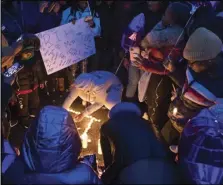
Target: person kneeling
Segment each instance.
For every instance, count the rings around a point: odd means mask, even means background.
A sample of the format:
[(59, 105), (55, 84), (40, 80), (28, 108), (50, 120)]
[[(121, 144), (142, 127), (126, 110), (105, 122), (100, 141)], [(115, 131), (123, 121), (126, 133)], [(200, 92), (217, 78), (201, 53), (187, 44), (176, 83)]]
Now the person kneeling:
[(110, 110), (113, 106), (122, 101), (121, 100), (121, 99), (123, 87), (121, 83), (117, 77), (112, 73), (105, 71), (93, 71), (95, 72), (88, 73), (84, 73), (78, 76), (74, 83), (70, 93), (63, 103), (63, 108), (69, 110), (70, 107), (73, 102), (78, 96), (83, 100), (87, 102), (91, 103), (91, 105), (85, 109), (82, 113), (75, 117), (75, 121), (80, 122), (85, 116), (90, 115), (99, 109), (103, 106)]

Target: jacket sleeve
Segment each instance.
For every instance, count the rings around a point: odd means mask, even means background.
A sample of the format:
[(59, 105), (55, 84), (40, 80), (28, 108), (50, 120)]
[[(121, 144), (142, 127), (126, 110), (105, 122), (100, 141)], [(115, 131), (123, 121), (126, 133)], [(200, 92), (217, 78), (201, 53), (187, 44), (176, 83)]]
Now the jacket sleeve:
[(93, 19), (95, 26), (92, 28), (91, 28), (94, 34), (94, 36), (100, 36), (101, 35), (101, 31), (100, 18), (98, 17), (94, 17)]
[[(68, 23), (70, 19), (68, 19), (69, 17), (68, 17), (70, 13), (70, 8), (67, 9), (62, 12), (62, 16), (61, 20), (60, 25), (63, 25)], [(71, 17), (69, 18), (73, 18), (73, 16), (69, 16)]]
[(162, 63), (160, 62), (155, 63), (147, 61), (142, 67), (142, 70), (153, 73), (160, 75), (166, 75), (170, 72), (167, 70), (166, 70)]
[(67, 111), (69, 109), (72, 104), (76, 99), (78, 96), (78, 89), (74, 87), (73, 87), (67, 98), (65, 100), (62, 107), (66, 109)]
[(100, 109), (103, 105), (104, 104), (99, 103), (95, 103), (91, 105), (86, 108), (83, 113), (85, 116), (90, 115)]
[(182, 28), (174, 27), (160, 28), (160, 23), (157, 25), (155, 30), (155, 28), (150, 32), (147, 34), (146, 39), (148, 43), (148, 47), (156, 48), (160, 48), (165, 47), (174, 46), (182, 30), (180, 29)]
[(184, 68), (182, 68), (178, 67), (174, 72), (168, 74), (168, 75), (171, 79), (178, 87), (182, 89), (184, 85), (186, 78), (186, 72)]
[(44, 72), (45, 70), (43, 66), (43, 60), (37, 60), (36, 67), (36, 73), (38, 80), (39, 84), (44, 83), (45, 76)]
[(67, 23), (67, 15), (65, 11), (62, 13), (62, 18), (60, 24), (61, 25), (63, 25)]

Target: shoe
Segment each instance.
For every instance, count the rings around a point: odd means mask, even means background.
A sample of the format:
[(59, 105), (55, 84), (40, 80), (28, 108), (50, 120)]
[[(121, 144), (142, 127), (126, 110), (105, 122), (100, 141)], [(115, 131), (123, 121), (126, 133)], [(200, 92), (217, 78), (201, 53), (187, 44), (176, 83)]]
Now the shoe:
[(86, 101), (82, 101), (82, 105), (85, 106), (87, 105), (87, 102)]
[(171, 151), (172, 152), (176, 154), (178, 153), (178, 145), (173, 145), (169, 146), (169, 148)]
[(35, 118), (36, 116), (31, 114), (30, 116), (31, 118)]

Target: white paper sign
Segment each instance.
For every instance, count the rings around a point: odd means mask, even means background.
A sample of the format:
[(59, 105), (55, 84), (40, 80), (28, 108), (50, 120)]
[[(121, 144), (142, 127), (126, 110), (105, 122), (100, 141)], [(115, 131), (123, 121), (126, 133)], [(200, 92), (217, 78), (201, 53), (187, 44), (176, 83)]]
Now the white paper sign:
[(40, 51), (43, 59), (46, 70), (48, 75), (58, 71), (78, 62), (96, 53), (94, 38), (94, 35), (86, 22), (84, 22), (84, 17), (83, 19), (77, 20), (75, 24), (70, 23), (36, 34), (39, 38), (41, 43)]

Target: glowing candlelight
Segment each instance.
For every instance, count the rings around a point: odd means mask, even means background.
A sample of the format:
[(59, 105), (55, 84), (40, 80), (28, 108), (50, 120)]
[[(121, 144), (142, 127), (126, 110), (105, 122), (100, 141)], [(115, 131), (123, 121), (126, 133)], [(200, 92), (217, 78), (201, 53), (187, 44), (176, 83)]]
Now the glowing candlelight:
[(179, 110), (175, 107), (173, 110), (173, 115), (176, 116), (176, 115), (178, 111)]
[(101, 146), (100, 139), (98, 139), (98, 154), (101, 155), (102, 155), (102, 151)]
[(82, 142), (82, 147), (86, 149), (88, 145), (88, 137), (87, 133), (83, 133), (81, 136)]
[[(88, 137), (88, 132), (90, 129), (94, 121), (95, 122), (101, 122), (101, 120), (99, 119), (94, 118), (96, 117), (91, 116), (87, 116), (85, 117), (89, 119), (89, 121), (86, 128), (85, 129), (82, 135), (80, 136), (82, 141), (82, 147), (86, 149), (88, 146), (88, 142), (91, 142), (90, 138), (89, 140)], [(80, 112), (70, 109), (68, 111), (78, 115), (80, 114)], [(81, 128), (78, 128), (79, 131)]]

